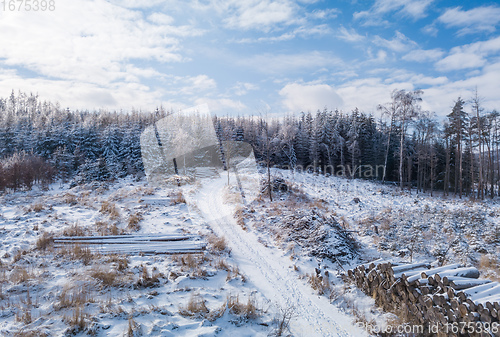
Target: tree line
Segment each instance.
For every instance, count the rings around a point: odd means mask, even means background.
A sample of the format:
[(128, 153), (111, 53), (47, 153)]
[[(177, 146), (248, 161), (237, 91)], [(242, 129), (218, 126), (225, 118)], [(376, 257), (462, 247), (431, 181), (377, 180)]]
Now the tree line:
[[(354, 109), (349, 112), (325, 109), (277, 118), (268, 118), (264, 115), (246, 117), (214, 116), (213, 121), (216, 133), (221, 140), (239, 140), (251, 144), (261, 165), (316, 173), (397, 183), (401, 188), (415, 188), (419, 191), (442, 191), (446, 195), (453, 193), (461, 197), (465, 195), (476, 198), (493, 197), (500, 193), (499, 129), (498, 124), (500, 114), (495, 111), (485, 112), (477, 93), (467, 101), (459, 97), (453, 104), (445, 119), (441, 121), (432, 113), (421, 110), (422, 91), (394, 90), (390, 102), (379, 105), (380, 117)], [(171, 113), (160, 107), (153, 111), (113, 112), (63, 109), (57, 104), (40, 100), (37, 95), (12, 92), (9, 97), (0, 99), (0, 169), (12, 167), (13, 161), (39, 163), (38, 157), (48, 164), (41, 170), (51, 172), (47, 179), (39, 177), (13, 181), (5, 172), (0, 180), (0, 188), (31, 188), (25, 180), (40, 181), (54, 178), (78, 184), (98, 180), (107, 180), (144, 172), (141, 154), (140, 135), (145, 128)]]

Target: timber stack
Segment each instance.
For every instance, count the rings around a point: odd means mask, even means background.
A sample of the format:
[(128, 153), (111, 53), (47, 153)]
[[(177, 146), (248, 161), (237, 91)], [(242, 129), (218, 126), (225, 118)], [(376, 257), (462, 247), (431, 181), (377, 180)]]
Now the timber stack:
[[(347, 276), (360, 289), (366, 294), (374, 298), (377, 305), (385, 311), (394, 313), (403, 321), (409, 324), (421, 325), (426, 335), (453, 336), (500, 336), (500, 283), (479, 278), (479, 271), (473, 267), (463, 267), (458, 264), (454, 264), (433, 268), (427, 263), (399, 264), (381, 260), (377, 260), (370, 263), (361, 265), (352, 270), (348, 270)], [(428, 333), (435, 330), (439, 333)]]

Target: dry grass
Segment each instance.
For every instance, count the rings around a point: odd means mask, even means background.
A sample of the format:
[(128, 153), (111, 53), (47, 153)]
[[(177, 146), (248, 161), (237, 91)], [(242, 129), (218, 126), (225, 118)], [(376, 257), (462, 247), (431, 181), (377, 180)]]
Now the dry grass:
[(179, 309), (179, 314), (186, 317), (194, 317), (198, 318), (203, 317), (209, 313), (209, 311), (205, 304), (205, 300), (198, 294), (192, 294), (186, 306), (181, 306)]
[(110, 254), (112, 255), (107, 255), (106, 263), (110, 263), (113, 268), (120, 272), (126, 271), (127, 270), (129, 265), (129, 261), (127, 257), (126, 256), (122, 256), (115, 254)]
[(92, 261), (96, 259), (97, 255), (92, 253), (92, 252), (89, 247), (85, 246), (82, 246), (77, 244), (73, 246), (72, 253), (73, 259), (77, 259), (81, 260), (84, 264), (85, 265), (89, 265)]
[(68, 258), (72, 260), (81, 260), (84, 265), (89, 265), (93, 261), (100, 257), (99, 254), (92, 253), (91, 249), (87, 246), (83, 246), (78, 244), (69, 245), (69, 244), (65, 246), (58, 249), (56, 257), (64, 257)]
[(254, 319), (260, 317), (262, 311), (258, 307), (254, 296), (249, 296), (246, 304), (239, 301), (239, 296), (233, 296), (229, 295), (226, 300), (227, 305), (229, 312), (235, 315), (242, 317), (247, 320)]
[(231, 265), (230, 270), (227, 271), (226, 281), (228, 282), (239, 277), (241, 277), (240, 278), (242, 282), (246, 282), (246, 278), (240, 272), (238, 267), (236, 266), (232, 266)]
[(143, 217), (141, 213), (137, 212), (129, 216), (127, 223), (127, 229), (128, 229), (132, 231), (136, 231), (140, 230), (141, 226), (140, 228), (139, 222), (143, 220)]
[(18, 284), (26, 282), (31, 279), (35, 277), (34, 276), (33, 272), (28, 270), (28, 269), (21, 267), (15, 267), (12, 271), (10, 275), (10, 279), (12, 283)]
[(281, 308), (279, 313), (274, 320), (275, 324), (275, 328), (274, 329), (269, 335), (270, 336), (275, 336), (277, 337), (282, 336), (286, 334), (288, 336), (289, 329), (290, 323), (292, 319), (295, 315), (295, 308), (291, 306), (290, 306), (286, 308)]
[(235, 212), (234, 214), (234, 218), (235, 218), (238, 225), (242, 227), (242, 229), (246, 231), (247, 229), (247, 227), (244, 220), (245, 220), (245, 215), (242, 208), (238, 207)]
[(69, 193), (65, 193), (62, 198), (63, 202), (64, 202), (71, 205), (76, 205), (78, 199), (76, 195)]
[[(191, 254), (185, 254), (187, 255), (183, 255), (177, 256), (177, 260), (181, 266), (186, 267), (190, 269), (194, 269), (204, 264), (202, 263), (204, 262), (202, 257)], [(185, 269), (187, 268), (182, 268), (183, 271), (187, 270)]]
[(218, 270), (223, 270), (230, 271), (231, 269), (230, 265), (222, 258), (218, 258), (214, 264), (214, 267)]
[(25, 330), (23, 327), (21, 330), (13, 333), (13, 337), (46, 337), (50, 336), (48, 334), (37, 329), (33, 330)]
[(164, 183), (168, 185), (177, 186), (182, 186), (184, 185), (193, 183), (193, 178), (188, 176), (173, 175), (173, 176), (163, 180)]
[(130, 337), (134, 337), (138, 334), (135, 333), (139, 333), (141, 329), (141, 325), (134, 321), (134, 320), (132, 316), (129, 316), (128, 321), (128, 325), (127, 330), (125, 334), (125, 336)]
[(256, 319), (260, 317), (264, 311), (258, 307), (254, 296), (249, 296), (246, 303), (240, 302), (239, 295), (235, 296), (229, 294), (226, 298), (225, 303), (220, 307), (211, 311), (207, 317), (207, 320), (214, 321), (221, 317), (225, 314), (226, 310), (231, 314), (237, 316), (245, 321), (252, 320)]
[(84, 306), (89, 303), (95, 303), (91, 290), (90, 285), (88, 284), (71, 285), (67, 283), (59, 295), (59, 301), (54, 306), (55, 310), (60, 310), (64, 308), (71, 308)]
[(25, 250), (18, 250), (14, 256), (13, 257), (13, 263), (15, 263), (21, 260), (27, 253), (27, 251)]
[(63, 321), (67, 324), (72, 328), (72, 334), (75, 334), (81, 331), (83, 331), (88, 327), (90, 319), (89, 320), (89, 315), (84, 312), (83, 306), (78, 306), (73, 309), (73, 314), (70, 316), (64, 316)]
[(85, 236), (86, 234), (86, 230), (81, 227), (78, 223), (76, 223), (69, 227), (67, 227), (65, 228), (62, 233), (63, 236)]
[(478, 268), (480, 271), (482, 276), (493, 281), (500, 281), (500, 267), (499, 262), (496, 256), (487, 254), (483, 254), (480, 259)]
[(29, 306), (27, 306), (20, 309), (16, 312), (15, 319), (17, 322), (21, 322), (26, 325), (32, 323), (31, 307)]
[(226, 241), (224, 237), (218, 237), (214, 235), (210, 235), (206, 238), (212, 251), (218, 253), (226, 252), (230, 252), (230, 250), (227, 246), (227, 245)]
[(95, 279), (99, 281), (102, 285), (106, 287), (110, 287), (116, 285), (117, 283), (117, 275), (116, 271), (112, 270), (111, 270), (105, 266), (105, 267), (98, 266), (94, 266), (91, 270), (90, 272), (90, 276)]
[(331, 289), (331, 285), (327, 276), (318, 276), (318, 275), (314, 273), (310, 275), (306, 274), (308, 281), (313, 289), (317, 291), (319, 295), (327, 294), (330, 293)]
[(232, 186), (224, 186), (223, 196), (223, 202), (226, 204), (241, 204), (242, 200), (241, 193), (234, 188), (230, 187)]
[(116, 223), (110, 224), (106, 222), (102, 221), (96, 221), (94, 225), (96, 229), (96, 230), (101, 236), (114, 235), (118, 235), (123, 234), (123, 229), (118, 228), (118, 227)]
[(143, 195), (146, 196), (154, 195), (155, 191), (154, 188), (150, 187), (146, 187), (148, 188), (143, 188), (142, 191)]
[(160, 282), (159, 278), (164, 275), (162, 275), (156, 271), (152, 271), (151, 276), (147, 268), (147, 266), (142, 266), (142, 271), (141, 275), (139, 279), (136, 283), (135, 286), (138, 288), (149, 288), (158, 286)]
[(39, 202), (35, 203), (26, 208), (26, 213), (35, 212), (37, 213), (43, 211), (45, 208), (43, 204)]
[(181, 191), (176, 191), (174, 192), (169, 194), (169, 196), (171, 199), (171, 205), (184, 204), (186, 203), (186, 201)]
[(39, 237), (36, 242), (36, 249), (41, 250), (46, 250), (52, 247), (53, 239), (53, 234), (51, 233), (43, 232)]
[(120, 214), (114, 203), (106, 201), (103, 201), (101, 205), (100, 212), (101, 213), (105, 215), (108, 215), (111, 220), (117, 220), (120, 218)]

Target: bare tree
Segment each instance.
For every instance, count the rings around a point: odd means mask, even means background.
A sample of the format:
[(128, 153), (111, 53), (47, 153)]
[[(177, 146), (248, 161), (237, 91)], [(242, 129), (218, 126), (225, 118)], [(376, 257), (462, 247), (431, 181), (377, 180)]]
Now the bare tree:
[(480, 115), (482, 110), (480, 97), (479, 99), (477, 88), (476, 88), (474, 97), (472, 99), (472, 108), (474, 113), (476, 117), (478, 140), (478, 152), (479, 150), (478, 159), (479, 180), (478, 183), (478, 198), (484, 199), (483, 176), (483, 163), (482, 152), (483, 154), (482, 147), (482, 133), (481, 120)]
[(400, 132), (399, 151), (399, 178), (400, 188), (403, 189), (403, 168), (405, 156), (405, 142), (407, 130), (409, 125), (420, 112), (420, 107), (417, 103), (421, 101), (422, 90), (407, 91), (403, 90), (394, 90), (391, 96), (392, 100), (391, 105), (391, 114), (394, 118), (394, 121), (398, 123)]

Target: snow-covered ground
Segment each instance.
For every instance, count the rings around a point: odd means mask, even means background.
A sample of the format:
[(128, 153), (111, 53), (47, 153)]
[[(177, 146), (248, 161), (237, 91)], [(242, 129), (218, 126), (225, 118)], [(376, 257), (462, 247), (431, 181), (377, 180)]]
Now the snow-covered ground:
[(231, 248), (233, 257), (242, 271), (247, 275), (250, 282), (270, 301), (276, 303), (282, 308), (290, 307), (294, 313), (290, 328), (292, 334), (298, 336), (343, 336), (362, 335), (362, 331), (352, 326), (352, 319), (339, 311), (324, 297), (315, 296), (314, 292), (308, 284), (299, 278), (299, 274), (294, 269), (294, 263), (283, 251), (273, 247), (267, 247), (260, 243), (257, 235), (251, 231), (245, 230), (239, 226), (233, 216), (223, 215), (228, 213), (226, 209), (234, 207), (234, 203), (224, 203), (224, 196), (225, 178), (209, 181), (194, 197), (199, 208), (206, 218), (213, 219), (211, 225), (217, 234), (226, 238)]
[[(293, 174), (289, 171), (275, 170), (275, 176), (284, 178), (311, 198), (323, 201), (328, 209), (339, 222), (351, 230), (359, 232), (357, 237), (364, 245), (363, 260), (370, 260), (382, 257), (387, 258), (399, 258), (404, 261), (417, 260), (425, 260), (429, 261), (440, 260), (445, 263), (461, 263), (465, 265), (478, 265), (483, 268), (483, 275), (494, 279), (500, 277), (497, 262), (500, 258), (500, 203), (498, 198), (479, 201), (451, 196), (444, 198), (438, 191), (433, 198), (427, 193), (418, 193), (406, 190), (402, 191), (397, 187), (366, 181), (307, 174)], [(495, 268), (488, 269), (488, 264), (493, 264)]]
[[(49, 191), (17, 192), (1, 196), (0, 223), (0, 336), (51, 336), (72, 335), (120, 336), (124, 335), (163, 336), (197, 336), (206, 335), (235, 336), (267, 336), (273, 329), (274, 314), (267, 301), (251, 283), (246, 282), (246, 278), (222, 241), (214, 236), (210, 227), (201, 217), (191, 214), (176, 188), (150, 188), (146, 182), (127, 179), (112, 184), (107, 188), (86, 186), (69, 189), (54, 184)], [(165, 235), (189, 233), (199, 235), (209, 244), (205, 254), (181, 255), (107, 255), (94, 253), (83, 246), (71, 246), (64, 248), (54, 248), (43, 233), (54, 235), (91, 235), (128, 233)], [(232, 310), (224, 305), (228, 302), (232, 305)], [(246, 310), (255, 307), (254, 313)]]
[[(144, 180), (123, 179), (108, 186), (96, 184), (69, 189), (66, 185), (53, 184), (48, 191), (21, 191), (0, 195), (0, 335), (50, 336), (73, 335), (120, 336), (124, 335), (163, 336), (265, 336), (278, 333), (278, 323), (284, 318), (290, 318), (289, 332), (295, 336), (361, 336), (367, 334), (355, 326), (354, 319), (384, 320), (386, 316), (374, 312), (373, 301), (343, 284), (337, 277), (343, 270), (362, 262), (382, 257), (404, 260), (437, 260), (478, 265), (486, 277), (498, 278), (500, 206), (497, 200), (478, 202), (418, 194), (366, 181), (292, 173), (273, 169), (273, 177), (283, 178), (292, 192), (275, 193), (275, 201), (269, 202), (265, 194), (243, 205), (235, 187), (227, 187), (227, 177), (207, 178), (191, 186), (151, 186)], [(124, 255), (100, 254), (83, 246), (54, 247), (49, 239), (55, 236), (114, 235), (129, 233), (139, 235), (194, 235), (209, 245), (204, 254), (176, 255)]]

